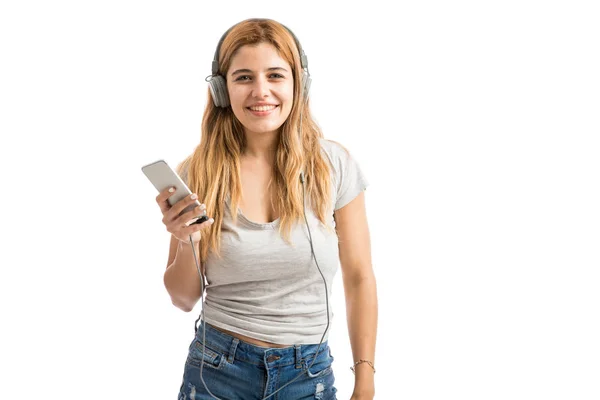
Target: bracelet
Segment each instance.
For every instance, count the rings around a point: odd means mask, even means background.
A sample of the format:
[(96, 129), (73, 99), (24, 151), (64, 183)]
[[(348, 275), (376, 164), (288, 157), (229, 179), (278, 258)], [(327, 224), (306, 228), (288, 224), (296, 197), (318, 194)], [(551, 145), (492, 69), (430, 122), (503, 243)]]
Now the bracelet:
[(354, 375), (355, 373), (355, 367), (359, 364), (363, 363), (364, 362), (368, 363), (370, 365), (374, 372), (375, 373), (376, 371), (374, 367), (372, 362), (370, 361), (361, 359), (361, 360), (358, 361), (354, 363), (355, 364), (351, 367), (350, 368), (352, 371)]

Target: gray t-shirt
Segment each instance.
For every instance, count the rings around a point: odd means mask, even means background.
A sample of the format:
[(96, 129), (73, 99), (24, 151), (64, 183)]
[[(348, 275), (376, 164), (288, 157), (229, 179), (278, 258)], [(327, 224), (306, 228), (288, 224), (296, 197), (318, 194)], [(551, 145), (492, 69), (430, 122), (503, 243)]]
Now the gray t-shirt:
[[(210, 251), (205, 263), (207, 280), (205, 306), (205, 319), (209, 324), (260, 340), (280, 344), (312, 344), (319, 343), (327, 324), (325, 288), (322, 278), (312, 256), (308, 232), (304, 224), (298, 224), (292, 229), (290, 238), (293, 246), (288, 245), (278, 233), (279, 219), (269, 223), (258, 223), (248, 220), (238, 207), (238, 225), (233, 225), (229, 201), (226, 201), (221, 233), (221, 260)], [(320, 138), (322, 148), (332, 164), (332, 202), (329, 209), (337, 210), (346, 205), (368, 186), (368, 182), (356, 161), (340, 145)], [(315, 256), (327, 283), (330, 306), (330, 323), (333, 319), (331, 301), (333, 279), (339, 265), (338, 239), (336, 234), (328, 232), (320, 223), (310, 208), (306, 206), (306, 215), (310, 228)], [(328, 225), (336, 227), (332, 212), (327, 218)]]

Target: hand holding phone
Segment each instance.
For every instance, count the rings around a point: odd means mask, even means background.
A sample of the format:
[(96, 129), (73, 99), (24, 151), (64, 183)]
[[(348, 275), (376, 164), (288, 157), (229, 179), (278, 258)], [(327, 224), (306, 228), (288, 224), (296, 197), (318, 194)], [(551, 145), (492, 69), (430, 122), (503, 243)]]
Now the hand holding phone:
[[(201, 238), (200, 231), (213, 223), (213, 218), (209, 219), (206, 215), (205, 206), (196, 199), (191, 198), (192, 193), (188, 187), (172, 168), (163, 160), (159, 160), (155, 162), (142, 167), (143, 172), (159, 192), (156, 200), (163, 214), (163, 222), (171, 234), (181, 241), (188, 242), (191, 234), (193, 242), (198, 242)], [(174, 188), (174, 192), (169, 192), (169, 188)]]

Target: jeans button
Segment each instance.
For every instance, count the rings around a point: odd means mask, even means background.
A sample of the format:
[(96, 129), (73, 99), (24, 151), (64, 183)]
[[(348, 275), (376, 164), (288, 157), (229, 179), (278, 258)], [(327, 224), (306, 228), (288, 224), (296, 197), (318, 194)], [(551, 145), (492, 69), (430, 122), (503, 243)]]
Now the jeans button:
[(272, 362), (280, 359), (280, 356), (276, 355), (269, 355), (267, 358), (267, 362)]

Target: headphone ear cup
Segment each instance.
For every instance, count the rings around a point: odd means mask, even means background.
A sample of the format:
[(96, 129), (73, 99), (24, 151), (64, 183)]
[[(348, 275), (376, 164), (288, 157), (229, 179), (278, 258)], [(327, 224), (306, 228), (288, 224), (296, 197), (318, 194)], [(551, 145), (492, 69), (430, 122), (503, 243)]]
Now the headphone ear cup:
[(303, 70), (302, 77), (303, 94), (305, 101), (307, 97), (308, 97), (310, 89), (312, 78), (304, 71)]
[(214, 75), (209, 82), (209, 86), (214, 103), (216, 107), (220, 107), (224, 108), (230, 105), (229, 99), (226, 82), (224, 78), (220, 75)]

